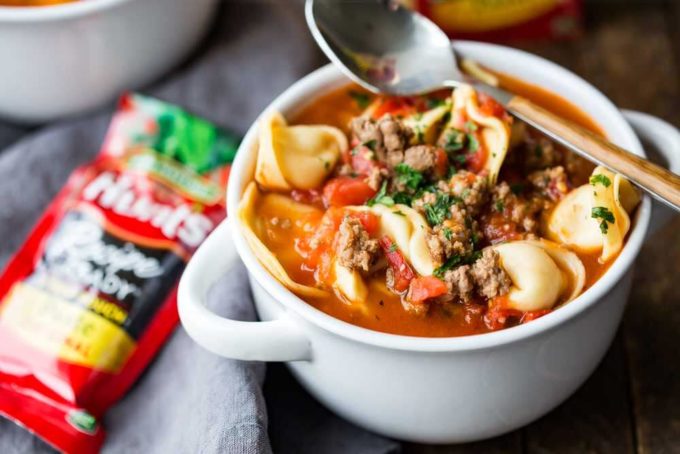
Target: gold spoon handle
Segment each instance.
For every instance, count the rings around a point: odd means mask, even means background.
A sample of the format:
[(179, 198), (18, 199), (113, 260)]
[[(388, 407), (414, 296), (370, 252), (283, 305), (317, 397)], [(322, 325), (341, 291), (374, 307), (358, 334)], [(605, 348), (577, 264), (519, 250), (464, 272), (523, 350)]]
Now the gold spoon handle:
[(520, 96), (515, 95), (505, 103), (508, 111), (522, 120), (540, 130), (556, 141), (588, 159), (624, 176), (659, 200), (680, 211), (680, 177), (666, 169), (613, 144), (605, 139), (568, 120), (564, 119)]

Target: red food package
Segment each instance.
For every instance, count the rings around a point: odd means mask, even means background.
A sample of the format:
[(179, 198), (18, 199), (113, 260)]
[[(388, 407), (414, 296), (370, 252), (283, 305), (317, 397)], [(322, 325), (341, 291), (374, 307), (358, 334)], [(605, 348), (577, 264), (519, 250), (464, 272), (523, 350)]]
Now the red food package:
[(137, 95), (124, 95), (113, 119), (102, 150), (95, 161), (76, 170), (39, 220), (23, 246), (10, 261), (0, 278), (0, 414), (21, 424), (61, 451), (84, 453), (99, 451), (105, 435), (99, 422), (106, 409), (123, 396), (150, 361), (177, 324), (176, 284), (186, 262), (198, 245), (225, 215), (224, 195), (231, 162), (236, 151), (237, 141), (211, 124), (163, 102)]
[(573, 38), (581, 32), (582, 0), (495, 0), (491, 1), (473, 0), (404, 0), (406, 5), (415, 9), (429, 17), (443, 29), (452, 38), (488, 41), (502, 41), (524, 39), (556, 39)]

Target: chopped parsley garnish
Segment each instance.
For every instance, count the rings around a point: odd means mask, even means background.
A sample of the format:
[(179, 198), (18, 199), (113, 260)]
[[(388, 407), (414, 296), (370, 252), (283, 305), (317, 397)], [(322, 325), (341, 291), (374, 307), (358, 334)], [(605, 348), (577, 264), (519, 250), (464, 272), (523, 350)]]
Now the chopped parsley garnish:
[(454, 166), (449, 166), (447, 178), (448, 177), (449, 179), (455, 175), (458, 171)]
[(476, 131), (478, 129), (477, 125), (473, 122), (472, 121), (468, 121), (465, 123), (465, 127), (467, 131), (472, 132)]
[(467, 161), (467, 159), (465, 155), (456, 155), (451, 158), (455, 161), (454, 162), (461, 164), (461, 165), (466, 163)]
[(432, 204), (425, 204), (424, 207), (427, 220), (432, 226), (440, 224), (446, 219), (450, 217), (450, 212), (449, 210), (451, 206), (455, 201), (449, 194), (443, 193), (437, 193), (435, 202)]
[(415, 190), (419, 187), (423, 180), (423, 174), (417, 171), (411, 167), (407, 164), (403, 163), (398, 163), (394, 168), (400, 182), (406, 185), (409, 189)]
[(524, 184), (520, 183), (512, 183), (511, 185), (510, 183), (510, 188), (513, 193), (513, 194), (517, 195), (521, 194), (524, 190)]
[(501, 213), (503, 212), (505, 207), (504, 204), (501, 200), (497, 200), (495, 203), (495, 208), (497, 212)]
[(453, 233), (451, 229), (447, 227), (444, 227), (443, 230), (444, 237), (448, 240), (451, 241)]
[(446, 101), (444, 99), (438, 98), (430, 98), (426, 99), (426, 105), (428, 109), (433, 109), (440, 106), (444, 105)]
[(458, 255), (454, 255), (449, 258), (446, 262), (439, 267), (435, 268), (433, 275), (438, 278), (442, 279), (447, 271), (461, 264), (462, 264), (463, 260), (462, 256)]
[(394, 214), (401, 216), (405, 216), (405, 215), (402, 211), (398, 210), (397, 211), (393, 211)]
[(361, 144), (363, 145), (370, 149), (370, 150), (375, 151), (375, 149), (377, 145), (377, 140), (373, 139)]
[(598, 184), (602, 184), (605, 187), (609, 187), (611, 184), (611, 180), (606, 176), (602, 174), (599, 174), (591, 176), (589, 180), (590, 184), (594, 186)]
[(466, 256), (456, 255), (451, 256), (445, 263), (435, 269), (433, 273), (434, 276), (442, 280), (447, 271), (452, 269), (460, 265), (467, 264), (471, 264), (478, 260), (481, 256), (481, 251), (473, 251), (470, 255)]
[(421, 121), (423, 117), (423, 113), (421, 112), (417, 112), (419, 113), (414, 114), (413, 118), (417, 121)]
[(595, 219), (601, 219), (600, 226), (599, 224), (602, 234), (607, 234), (610, 222), (612, 225), (615, 221), (615, 218), (613, 214), (610, 210), (605, 207), (593, 207), (591, 213), (591, 217)]
[(422, 143), (424, 142), (424, 132), (422, 129), (422, 127), (417, 127), (415, 132), (416, 134), (416, 138), (417, 142)]
[(392, 243), (389, 248), (389, 252), (396, 252), (398, 249), (398, 245), (397, 247), (396, 243)]
[(444, 150), (448, 153), (455, 152), (461, 150), (464, 146), (465, 135), (461, 131), (453, 130), (448, 132), (446, 136), (446, 140), (444, 144)]
[(476, 137), (472, 134), (467, 134), (468, 140), (468, 152), (471, 153), (477, 152), (479, 148), (479, 143)]
[(353, 148), (350, 152), (352, 156), (356, 156), (359, 152), (359, 148), (358, 147), (354, 147), (356, 148)]
[(414, 197), (404, 192), (397, 192), (392, 195), (393, 201), (397, 204), (401, 204), (409, 206), (411, 206), (412, 201)]
[(543, 150), (541, 146), (540, 145), (536, 145), (534, 149), (534, 153), (535, 157), (539, 158), (543, 156)]
[(349, 91), (349, 95), (357, 104), (359, 108), (363, 109), (367, 107), (371, 101), (371, 96), (365, 93), (354, 91), (354, 90)]
[(387, 195), (387, 181), (383, 181), (380, 189), (377, 194), (366, 202), (367, 206), (372, 206), (376, 204), (381, 204), (387, 206), (392, 206), (396, 203), (393, 198)]

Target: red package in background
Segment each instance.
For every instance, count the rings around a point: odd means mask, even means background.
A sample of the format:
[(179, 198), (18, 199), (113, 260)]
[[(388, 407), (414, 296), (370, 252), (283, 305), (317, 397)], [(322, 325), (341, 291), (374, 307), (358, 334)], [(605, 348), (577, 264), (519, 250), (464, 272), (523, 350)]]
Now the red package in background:
[(105, 437), (100, 421), (105, 411), (129, 389), (177, 325), (176, 284), (187, 260), (206, 236), (225, 216), (224, 196), (230, 168), (238, 142), (208, 122), (160, 101), (134, 94), (123, 95), (98, 158), (73, 172), (62, 190), (52, 201), (27, 239), (0, 276), (0, 414), (27, 428), (61, 451), (83, 453), (98, 452)]
[(429, 17), (436, 23), (452, 38), (499, 42), (500, 41), (550, 39), (568, 39), (576, 37), (580, 34), (582, 25), (582, 0), (404, 0), (403, 3)]

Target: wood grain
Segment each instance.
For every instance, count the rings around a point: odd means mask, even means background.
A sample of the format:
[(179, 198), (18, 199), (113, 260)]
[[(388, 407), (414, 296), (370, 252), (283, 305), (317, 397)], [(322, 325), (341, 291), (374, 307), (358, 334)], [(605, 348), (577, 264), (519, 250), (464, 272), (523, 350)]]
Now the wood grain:
[(680, 211), (680, 177), (667, 170), (616, 145), (576, 124), (549, 111), (520, 96), (514, 96), (507, 105), (509, 111), (517, 115), (526, 122), (535, 126), (539, 126), (557, 136), (559, 141), (568, 147), (583, 153), (588, 157), (592, 158), (598, 163), (626, 177), (642, 188), (676, 206)]

